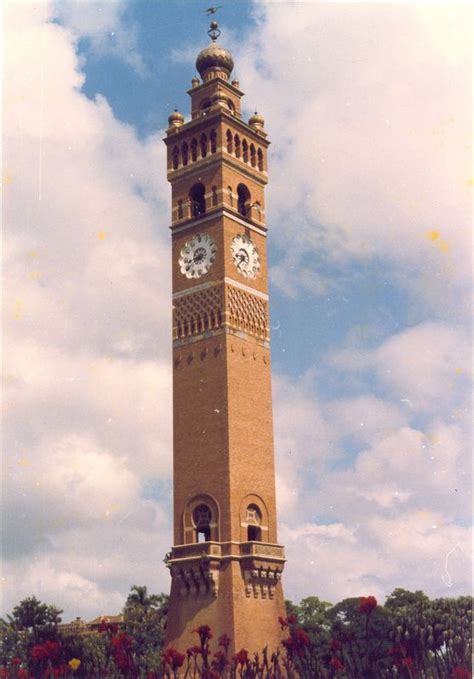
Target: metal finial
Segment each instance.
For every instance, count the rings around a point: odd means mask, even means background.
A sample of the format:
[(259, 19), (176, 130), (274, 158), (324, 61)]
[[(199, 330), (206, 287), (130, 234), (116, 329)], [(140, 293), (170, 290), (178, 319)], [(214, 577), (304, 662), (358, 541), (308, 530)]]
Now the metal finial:
[(216, 21), (212, 21), (210, 25), (210, 29), (208, 30), (208, 34), (211, 38), (214, 43), (220, 35), (221, 33), (220, 29), (218, 28), (218, 24)]

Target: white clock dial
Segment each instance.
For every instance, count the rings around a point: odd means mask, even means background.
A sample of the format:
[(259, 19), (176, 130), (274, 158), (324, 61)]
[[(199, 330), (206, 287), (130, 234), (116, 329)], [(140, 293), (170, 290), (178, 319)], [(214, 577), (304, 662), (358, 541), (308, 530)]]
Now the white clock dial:
[(260, 268), (260, 262), (258, 250), (250, 238), (243, 234), (239, 234), (233, 239), (231, 247), (232, 256), (234, 264), (241, 275), (246, 278), (255, 278), (259, 272)]
[(216, 251), (216, 246), (214, 240), (207, 234), (198, 234), (187, 242), (181, 251), (179, 260), (180, 270), (187, 278), (198, 278), (208, 272), (215, 259)]

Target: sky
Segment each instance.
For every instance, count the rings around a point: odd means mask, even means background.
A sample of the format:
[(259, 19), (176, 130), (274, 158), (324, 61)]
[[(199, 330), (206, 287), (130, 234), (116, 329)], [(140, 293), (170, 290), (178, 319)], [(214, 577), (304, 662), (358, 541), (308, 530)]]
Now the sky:
[[(231, 50), (244, 98), (244, 115), (261, 112), (271, 141), (267, 198), (275, 447), (280, 542), (286, 546), (285, 596), (296, 602), (311, 594), (334, 603), (348, 596), (374, 595), (381, 601), (396, 587), (424, 590), (431, 597), (457, 596), (471, 592), (470, 363), (471, 331), (471, 20), (471, 4), (224, 1), (218, 15), (222, 33), (219, 42)], [(162, 559), (172, 543), (170, 188), (166, 181), (164, 137), (168, 116), (175, 106), (189, 119), (189, 89), (197, 53), (208, 44), (207, 0), (124, 0), (120, 2), (18, 1), (5, 4), (3, 200), (3, 517), (1, 615), (31, 594), (64, 610), (63, 620), (119, 612), (133, 583), (147, 586), (151, 592), (169, 592), (170, 580)]]

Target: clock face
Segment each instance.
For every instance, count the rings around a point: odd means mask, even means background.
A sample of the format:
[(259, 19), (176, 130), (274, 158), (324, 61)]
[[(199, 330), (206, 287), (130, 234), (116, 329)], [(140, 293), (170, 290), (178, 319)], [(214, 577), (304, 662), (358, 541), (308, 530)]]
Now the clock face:
[(260, 268), (260, 262), (258, 250), (250, 238), (243, 234), (239, 234), (233, 239), (231, 247), (232, 257), (234, 264), (241, 275), (246, 278), (255, 278), (259, 272)]
[(198, 278), (207, 273), (215, 259), (216, 251), (216, 246), (214, 240), (207, 234), (198, 234), (187, 242), (181, 251), (179, 260), (180, 270), (187, 278)]

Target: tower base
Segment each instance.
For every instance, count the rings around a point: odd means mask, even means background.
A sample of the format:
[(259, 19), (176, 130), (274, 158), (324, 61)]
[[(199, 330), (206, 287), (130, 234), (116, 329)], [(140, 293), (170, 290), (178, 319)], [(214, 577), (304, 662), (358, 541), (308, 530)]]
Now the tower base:
[(283, 546), (267, 543), (257, 542), (235, 543), (205, 542), (201, 543), (173, 546), (169, 563), (172, 581), (167, 624), (166, 644), (184, 654), (188, 648), (198, 645), (199, 639), (194, 630), (202, 625), (209, 625), (212, 633), (211, 647), (216, 650), (220, 635), (226, 634), (232, 640), (228, 652), (232, 654), (244, 648), (250, 653), (261, 652), (265, 646), (270, 654), (276, 651), (283, 637), (278, 618), (286, 615), (282, 586), (280, 581), (285, 561)]

